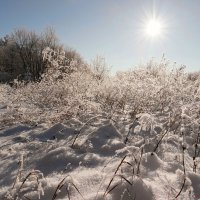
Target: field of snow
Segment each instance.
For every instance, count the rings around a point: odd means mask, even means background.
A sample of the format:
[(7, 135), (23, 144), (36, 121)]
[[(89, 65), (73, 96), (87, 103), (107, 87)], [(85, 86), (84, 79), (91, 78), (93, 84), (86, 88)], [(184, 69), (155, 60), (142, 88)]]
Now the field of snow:
[[(145, 113), (141, 114), (135, 119), (127, 118), (119, 119), (119, 116), (114, 116), (112, 121), (107, 118), (105, 113), (97, 116), (93, 113), (83, 117), (82, 121), (74, 118), (69, 120), (65, 123), (58, 123), (49, 128), (45, 123), (34, 127), (20, 124), (4, 129), (0, 131), (0, 138), (1, 142), (0, 151), (1, 162), (0, 167), (0, 183), (1, 187), (0, 192), (1, 199), (32, 199), (30, 200), (42, 199), (46, 200), (53, 199), (82, 199), (93, 200), (108, 199), (121, 200), (136, 199), (140, 200), (167, 199), (174, 199), (177, 195), (179, 199), (200, 199), (200, 182), (199, 165), (194, 172), (194, 165), (193, 158), (195, 154), (195, 134), (188, 132), (182, 136), (175, 133), (177, 125), (172, 129), (168, 131), (156, 150), (155, 148), (166, 129), (166, 117), (162, 116), (151, 116)], [(125, 138), (129, 132), (128, 140), (125, 145)], [(119, 120), (120, 124), (114, 121)]]
[(153, 68), (143, 69), (117, 75), (111, 79), (107, 77), (103, 80), (95, 79), (95, 77), (87, 72), (74, 73), (63, 80), (51, 79), (51, 82), (45, 80), (39, 83), (32, 83), (25, 85), (20, 83), (12, 88), (7, 85), (0, 85), (0, 200), (7, 200), (80, 200), (170, 200), (174, 199), (187, 200), (200, 200), (200, 76), (193, 79), (180, 69), (169, 73), (165, 71), (163, 64)]

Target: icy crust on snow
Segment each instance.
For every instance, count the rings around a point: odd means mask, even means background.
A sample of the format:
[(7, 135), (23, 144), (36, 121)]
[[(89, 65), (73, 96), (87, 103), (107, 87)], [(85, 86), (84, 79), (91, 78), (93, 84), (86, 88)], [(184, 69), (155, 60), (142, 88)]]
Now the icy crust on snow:
[[(159, 200), (174, 199), (181, 189), (185, 177), (185, 184), (178, 199), (200, 199), (200, 184), (199, 165), (194, 173), (193, 168), (194, 140), (193, 134), (187, 134), (184, 140), (186, 147), (184, 155), (186, 178), (184, 174), (182, 146), (181, 148), (182, 141), (179, 135), (170, 132), (164, 137), (157, 150), (153, 152), (158, 141), (161, 136), (164, 125), (155, 118), (148, 114), (141, 114), (135, 122), (131, 119), (120, 125), (108, 120), (102, 119), (91, 120), (91, 123), (84, 123), (77, 119), (71, 119), (64, 124), (58, 123), (50, 127), (45, 124), (33, 127), (20, 124), (0, 131), (0, 139), (1, 143), (0, 150), (0, 199), (4, 200), (31, 199), (53, 200), (54, 199), (62, 200), (67, 199), (106, 200), (127, 200), (131, 199), (142, 200)], [(130, 132), (127, 144), (124, 143), (128, 130)]]

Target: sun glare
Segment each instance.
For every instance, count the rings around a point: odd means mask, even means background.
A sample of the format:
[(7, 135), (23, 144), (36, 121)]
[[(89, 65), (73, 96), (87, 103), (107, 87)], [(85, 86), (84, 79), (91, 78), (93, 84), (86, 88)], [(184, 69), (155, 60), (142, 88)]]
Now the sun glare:
[(162, 25), (160, 21), (156, 19), (150, 19), (146, 24), (146, 34), (152, 37), (155, 37), (161, 35), (162, 31)]

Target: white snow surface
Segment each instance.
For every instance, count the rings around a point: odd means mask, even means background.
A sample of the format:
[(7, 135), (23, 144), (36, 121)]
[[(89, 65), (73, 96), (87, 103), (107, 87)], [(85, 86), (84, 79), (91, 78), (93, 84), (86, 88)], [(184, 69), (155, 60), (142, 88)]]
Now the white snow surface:
[[(81, 122), (77, 119), (71, 119), (62, 124), (58, 123), (51, 126), (43, 124), (34, 127), (20, 124), (5, 128), (0, 131), (0, 139), (1, 143), (0, 150), (0, 199), (10, 200), (15, 199), (29, 199), (34, 200), (38, 199), (47, 200), (55, 199), (60, 200), (69, 199), (104, 200), (127, 200), (131, 199), (142, 200), (159, 200), (174, 199), (180, 191), (184, 180), (183, 155), (179, 136), (169, 131), (160, 144), (156, 152), (152, 153), (162, 133), (162, 124), (158, 122), (148, 114), (144, 113), (139, 116), (137, 121), (133, 122), (132, 119), (127, 119), (120, 125), (116, 125), (115, 123), (100, 116), (92, 119), (90, 123)], [(200, 180), (199, 169), (197, 166), (197, 171), (193, 173), (193, 154), (194, 148), (192, 135), (188, 135), (186, 141), (186, 149), (184, 153), (186, 176), (184, 187), (177, 199), (200, 199)], [(126, 144), (124, 142), (125, 137), (131, 124), (133, 124), (128, 140)], [(151, 118), (152, 126), (150, 127), (148, 118)]]

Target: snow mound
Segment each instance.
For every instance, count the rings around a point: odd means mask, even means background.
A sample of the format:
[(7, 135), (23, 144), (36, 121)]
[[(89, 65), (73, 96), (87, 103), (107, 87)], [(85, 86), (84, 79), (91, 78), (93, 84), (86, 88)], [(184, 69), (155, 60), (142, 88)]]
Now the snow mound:
[(41, 133), (36, 135), (35, 133), (32, 137), (32, 139), (44, 140), (42, 141), (49, 140), (56, 140), (54, 139), (60, 140), (64, 139), (70, 136), (73, 136), (75, 132), (75, 129), (67, 127), (60, 123), (56, 124), (47, 130)]
[(99, 154), (108, 155), (115, 154), (116, 149), (117, 150), (125, 147), (125, 145), (123, 142), (122, 136), (121, 135), (118, 131), (112, 124), (108, 124), (99, 128), (98, 130), (90, 134), (87, 139), (86, 142), (91, 148), (89, 150), (90, 152), (94, 152)]
[(126, 200), (130, 199), (147, 200), (152, 200), (154, 199), (154, 195), (150, 186), (146, 185), (142, 179), (135, 177), (132, 182), (130, 180), (130, 183), (126, 182), (121, 183), (121, 181), (115, 183), (115, 185), (117, 185), (115, 189), (113, 189), (110, 193), (110, 199), (117, 200)]
[(189, 180), (190, 178), (192, 189), (193, 187), (194, 196), (198, 197), (199, 200), (200, 198), (200, 175), (193, 172), (189, 172), (187, 173)]

